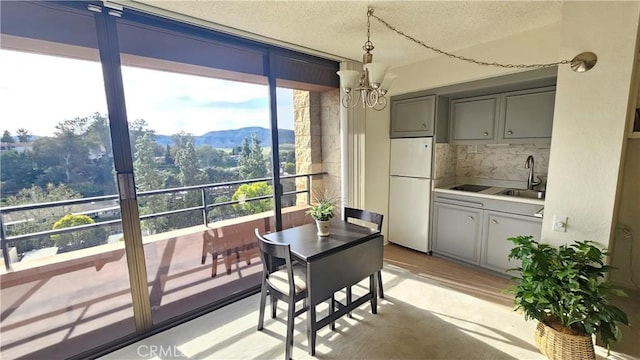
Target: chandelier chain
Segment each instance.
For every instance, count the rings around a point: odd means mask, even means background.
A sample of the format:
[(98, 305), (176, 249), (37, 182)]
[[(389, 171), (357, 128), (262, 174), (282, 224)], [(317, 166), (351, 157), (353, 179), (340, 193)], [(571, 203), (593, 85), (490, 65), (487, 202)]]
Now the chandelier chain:
[(369, 20), (371, 16), (394, 32), (402, 36), (408, 40), (437, 53), (452, 58), (484, 66), (492, 66), (506, 68), (543, 68), (561, 65), (570, 64), (572, 60), (563, 60), (551, 63), (535, 64), (506, 64), (495, 62), (488, 62), (450, 53), (441, 49), (428, 45), (423, 42), (412, 37), (399, 30), (376, 15), (374, 13), (373, 9), (370, 7), (367, 13), (368, 17), (367, 20), (368, 24), (367, 35), (369, 38), (369, 28), (370, 24)]
[(370, 42), (370, 18), (373, 13), (373, 9), (369, 9), (367, 15), (368, 13), (367, 20), (367, 42)]

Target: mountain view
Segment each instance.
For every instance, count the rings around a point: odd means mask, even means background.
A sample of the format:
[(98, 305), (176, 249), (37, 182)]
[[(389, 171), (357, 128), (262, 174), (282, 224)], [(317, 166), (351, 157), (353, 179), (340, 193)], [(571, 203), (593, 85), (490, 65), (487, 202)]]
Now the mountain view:
[[(231, 130), (211, 131), (199, 136), (193, 136), (196, 147), (204, 145), (209, 145), (215, 148), (232, 148), (242, 144), (243, 139), (251, 139), (253, 133), (255, 132), (263, 147), (271, 147), (271, 135), (269, 129), (260, 127), (246, 127), (244, 128)], [(294, 131), (286, 129), (279, 129), (278, 133), (280, 145), (287, 144), (294, 144)], [(170, 135), (156, 135), (156, 142), (161, 146), (171, 145), (172, 139)]]

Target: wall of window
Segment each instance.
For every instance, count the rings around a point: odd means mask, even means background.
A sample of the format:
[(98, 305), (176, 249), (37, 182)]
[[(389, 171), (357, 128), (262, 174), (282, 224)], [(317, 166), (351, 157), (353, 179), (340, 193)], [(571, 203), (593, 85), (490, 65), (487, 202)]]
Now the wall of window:
[[(292, 177), (303, 172), (298, 154), (320, 152), (304, 141), (306, 124), (294, 104), (298, 92), (322, 98), (337, 93), (336, 63), (133, 11), (102, 8), (102, 3), (70, 2), (1, 2), (2, 99), (11, 99), (11, 106), (3, 106), (1, 118), (14, 120), (2, 140), (2, 249), (6, 265), (2, 276), (2, 355), (10, 357), (55, 355), (64, 358), (95, 353), (142, 336), (256, 290), (261, 269), (252, 233), (256, 227), (266, 231), (306, 221), (295, 209), (309, 199), (300, 180)], [(24, 231), (35, 222), (42, 228), (37, 236)], [(319, 162), (306, 168), (308, 172), (324, 172)], [(17, 166), (24, 177), (13, 175)]]

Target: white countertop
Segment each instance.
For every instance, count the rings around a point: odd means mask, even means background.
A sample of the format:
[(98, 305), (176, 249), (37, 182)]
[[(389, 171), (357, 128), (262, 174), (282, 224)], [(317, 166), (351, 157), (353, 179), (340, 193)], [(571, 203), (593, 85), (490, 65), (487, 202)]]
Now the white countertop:
[(451, 188), (465, 184), (456, 183), (434, 188), (434, 192), (447, 193), (474, 197), (491, 199), (509, 201), (523, 203), (534, 204), (544, 206), (544, 199), (536, 199), (503, 195), (499, 195), (499, 193), (507, 189), (512, 189), (512, 187), (504, 187), (485, 185), (490, 187), (484, 190), (477, 192), (457, 190)]

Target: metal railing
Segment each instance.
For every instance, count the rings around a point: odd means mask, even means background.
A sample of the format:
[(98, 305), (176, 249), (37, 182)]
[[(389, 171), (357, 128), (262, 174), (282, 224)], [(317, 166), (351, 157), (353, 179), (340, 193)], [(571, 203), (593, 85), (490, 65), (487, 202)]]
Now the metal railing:
[[(21, 241), (26, 241), (39, 238), (94, 228), (108, 226), (121, 223), (121, 219), (109, 220), (59, 229), (42, 231), (12, 236), (8, 236), (4, 216), (9, 213), (23, 211), (92, 203), (102, 201), (111, 201), (120, 199), (118, 194), (104, 196), (67, 200), (44, 203), (0, 207), (0, 247), (2, 251), (6, 270), (11, 270), (11, 263), (9, 255), (9, 245)], [(184, 193), (190, 191), (200, 191), (201, 205), (167, 211), (142, 215), (138, 218), (142, 221), (177, 214), (198, 211), (202, 212), (202, 224), (206, 225), (208, 221), (209, 211), (219, 207), (273, 198), (273, 194), (249, 198), (208, 204), (207, 190), (213, 190), (225, 187), (232, 188), (239, 185), (263, 182), (268, 182), (273, 188), (273, 178), (259, 178), (219, 183), (198, 185), (141, 192), (137, 192), (137, 197), (141, 198), (156, 195)], [(304, 177), (306, 181), (305, 189), (283, 192), (281, 197), (307, 193), (307, 204), (310, 204), (311, 194), (311, 177), (327, 175), (327, 172), (310, 173), (281, 176), (280, 180), (294, 179)]]

